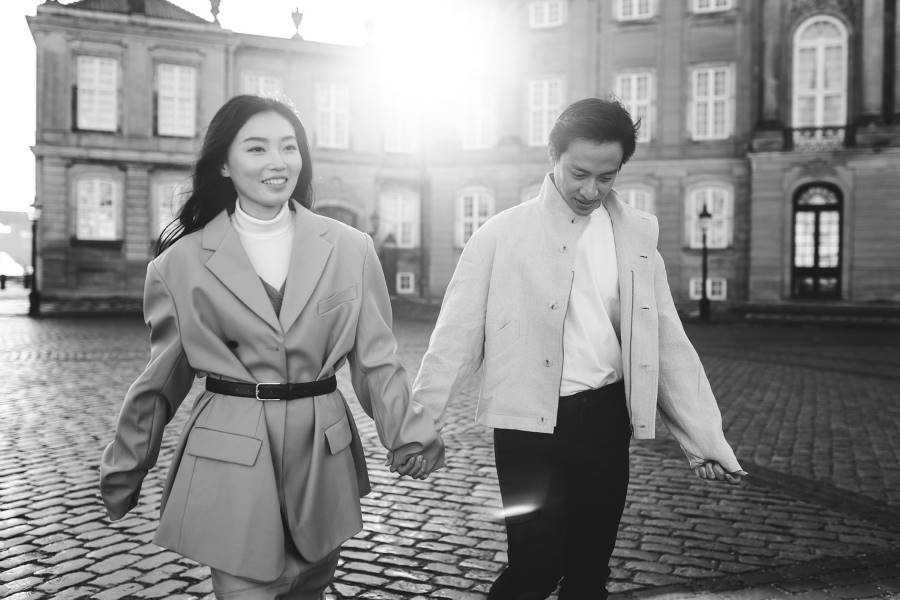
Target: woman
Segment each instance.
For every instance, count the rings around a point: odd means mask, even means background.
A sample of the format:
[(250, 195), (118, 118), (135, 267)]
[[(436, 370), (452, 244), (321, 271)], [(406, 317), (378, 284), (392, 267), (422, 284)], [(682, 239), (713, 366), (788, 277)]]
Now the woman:
[(165, 425), (173, 417), (196, 376), (206, 376), (206, 391), (197, 398), (176, 450), (162, 498), (161, 518), (154, 542), (210, 566), (217, 598), (321, 598), (334, 573), (341, 544), (362, 528), (359, 498), (370, 490), (362, 447), (351, 413), (335, 384), (334, 373), (347, 359), (359, 404), (375, 419), (380, 440), (390, 452), (393, 470), (422, 479), (443, 461), (443, 445), (428, 414), (410, 401), (407, 377), (396, 354), (388, 293), (371, 238), (356, 230), (310, 211), (312, 168), (305, 129), (289, 107), (272, 99), (244, 95), (231, 98), (212, 119), (193, 173), (193, 190), (176, 221), (160, 237), (157, 256), (148, 266), (143, 310), (150, 333), (150, 362), (125, 395), (114, 440), (104, 451), (101, 467), (101, 493), (111, 519), (119, 519), (136, 505), (144, 475), (156, 462)]

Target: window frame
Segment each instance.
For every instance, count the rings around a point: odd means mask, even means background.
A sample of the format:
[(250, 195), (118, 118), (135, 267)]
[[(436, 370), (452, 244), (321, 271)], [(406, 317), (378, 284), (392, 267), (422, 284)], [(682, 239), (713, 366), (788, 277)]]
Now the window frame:
[[(728, 280), (724, 277), (716, 277), (708, 276), (706, 282), (706, 292), (707, 298), (711, 301), (727, 301), (727, 286)], [(700, 300), (702, 296), (701, 292), (702, 284), (702, 277), (692, 277), (689, 279), (688, 292), (689, 300)], [(715, 291), (715, 284), (721, 284), (719, 293)]]
[(657, 14), (657, 4), (656, 0), (647, 0), (648, 7), (646, 13), (639, 13), (638, 10), (640, 4), (640, 0), (632, 0), (635, 8), (632, 14), (624, 15), (624, 4), (625, 0), (616, 0), (615, 7), (615, 16), (616, 20), (621, 22), (644, 21), (654, 18)]
[[(797, 27), (792, 38), (791, 61), (791, 122), (793, 128), (802, 128), (845, 127), (848, 123), (850, 66), (849, 30), (842, 21), (832, 16), (820, 13), (803, 20)], [(798, 88), (800, 80), (800, 64), (799, 55), (802, 50), (812, 48), (815, 52), (816, 81), (823, 81), (827, 65), (825, 57), (828, 46), (826, 42), (818, 41), (811, 43), (803, 43), (800, 38), (805, 31), (818, 22), (826, 22), (836, 26), (840, 34), (840, 48), (842, 52), (841, 73), (842, 80), (840, 93), (841, 107), (841, 117), (834, 123), (825, 123), (824, 100), (829, 94), (829, 90), (805, 90), (801, 92)], [(801, 95), (813, 95), (814, 106), (813, 125), (800, 125), (799, 120)]]
[[(122, 242), (124, 238), (124, 226), (123, 222), (124, 204), (124, 182), (119, 174), (91, 170), (79, 173), (73, 176), (71, 181), (73, 196), (74, 217), (72, 223), (72, 240), (77, 243), (100, 244)], [(112, 192), (111, 201), (111, 207), (108, 212), (111, 217), (113, 231), (111, 236), (91, 235), (82, 229), (83, 213), (85, 209), (82, 205), (82, 185), (91, 182), (97, 184), (108, 183)]]
[[(73, 94), (74, 109), (73, 120), (74, 130), (87, 132), (118, 133), (120, 129), (120, 108), (121, 70), (121, 61), (119, 57), (100, 54), (79, 52), (74, 57), (75, 80)], [(90, 123), (82, 123), (82, 111), (85, 105), (82, 96), (86, 89), (81, 77), (81, 65), (83, 60), (93, 60), (98, 62), (109, 61), (113, 63), (113, 69), (112, 73), (114, 78), (111, 95), (112, 99), (111, 124), (104, 126), (100, 125), (94, 126)], [(98, 111), (105, 113), (103, 109), (99, 106)]]
[[(316, 119), (315, 139), (317, 148), (345, 150), (350, 148), (350, 86), (347, 82), (333, 81), (320, 81), (315, 83), (315, 95), (314, 100)], [(327, 102), (323, 102), (323, 98), (327, 98)]]
[[(197, 65), (174, 61), (161, 60), (154, 63), (154, 135), (158, 137), (184, 138), (189, 139), (197, 137), (198, 126), (197, 121), (199, 113), (198, 107), (199, 97), (199, 69)], [(184, 123), (180, 123), (178, 108), (173, 111), (173, 122), (164, 124), (162, 107), (163, 103), (163, 92), (162, 87), (163, 69), (170, 66), (177, 73), (182, 71), (191, 73), (193, 78), (191, 96), (184, 106), (190, 106), (190, 119), (185, 115)], [(175, 94), (174, 99), (176, 108), (179, 102), (185, 102), (185, 98)], [(181, 84), (176, 84), (177, 89)]]
[[(712, 141), (729, 139), (734, 136), (736, 80), (734, 63), (695, 64), (689, 70), (689, 80), (690, 100), (688, 104), (688, 116), (690, 137), (694, 141)], [(701, 73), (705, 72), (709, 75), (710, 86), (714, 88), (716, 71), (724, 71), (726, 78), (726, 91), (724, 96), (716, 96), (714, 92), (703, 99), (712, 108), (717, 101), (725, 101), (725, 109), (724, 130), (718, 134), (714, 131), (715, 123), (713, 110), (708, 110), (707, 117), (708, 133), (702, 136), (698, 132), (698, 123), (697, 114), (699, 101), (697, 91), (699, 77)]]
[(497, 135), (497, 106), (496, 97), (484, 81), (476, 84), (463, 98), (457, 127), (460, 143), (460, 147), (464, 150), (480, 150), (492, 148), (496, 145)]
[[(707, 250), (722, 250), (732, 248), (734, 243), (734, 188), (730, 183), (710, 181), (696, 184), (689, 187), (685, 196), (685, 235), (687, 248), (694, 250), (702, 249), (702, 231), (700, 227), (698, 216), (702, 209), (703, 202), (709, 200), (708, 196), (715, 191), (719, 191), (723, 193), (724, 216), (719, 220), (718, 216), (720, 212), (707, 204), (708, 211), (712, 213), (713, 217), (707, 238)], [(721, 236), (722, 241), (718, 243), (715, 231), (716, 226), (723, 229)], [(705, 193), (706, 198), (701, 198), (700, 193)]]
[[(699, 7), (701, 0), (691, 0), (691, 9), (694, 14), (713, 14), (732, 10), (735, 6), (734, 0), (709, 0), (710, 7), (706, 9)], [(718, 2), (722, 2), (725, 6), (715, 6)]]
[[(616, 193), (623, 203), (637, 209), (651, 214), (655, 214), (656, 203), (655, 190), (650, 186), (638, 184), (632, 185), (626, 183), (620, 187), (615, 188)], [(650, 210), (637, 206), (631, 201), (627, 197), (636, 192), (647, 194)]]
[[(535, 0), (528, 3), (528, 21), (530, 29), (548, 29), (562, 26), (568, 21), (568, 8), (566, 0)], [(551, 20), (551, 7), (557, 7), (557, 20)], [(542, 9), (542, 18), (538, 19), (538, 9)]]
[[(565, 79), (561, 77), (546, 77), (538, 79), (527, 80), (527, 121), (528, 135), (527, 146), (532, 147), (546, 147), (549, 141), (549, 134), (556, 119), (563, 109), (565, 102)], [(556, 103), (551, 102), (552, 86), (557, 85), (558, 97)], [(534, 103), (538, 86), (543, 88), (540, 92), (542, 103)], [(541, 131), (535, 131), (535, 116), (541, 121)]]
[[(416, 281), (415, 272), (411, 271), (397, 271), (395, 278), (395, 290), (397, 294), (401, 294), (408, 295), (416, 293)], [(400, 285), (404, 278), (408, 278), (409, 284), (408, 286)]]
[[(468, 186), (457, 193), (455, 205), (455, 215), (454, 240), (456, 249), (463, 248), (474, 233), (479, 229), (491, 218), (495, 215), (496, 201), (494, 194), (489, 188), (482, 186)], [(471, 195), (473, 202), (473, 211), (470, 217), (465, 216), (465, 199)], [(487, 206), (487, 216), (482, 219), (479, 209), (483, 201)], [(466, 224), (472, 224), (472, 232), (466, 237)]]
[[(421, 201), (418, 195), (412, 190), (400, 188), (383, 190), (378, 197), (379, 229), (379, 237), (384, 238), (393, 233), (396, 247), (402, 249), (414, 249), (419, 248), (421, 241)], [(404, 238), (403, 225), (409, 223), (409, 239)], [(390, 207), (390, 202), (394, 202), (394, 208)]]
[[(646, 113), (641, 118), (641, 126), (637, 133), (636, 141), (640, 143), (650, 143), (653, 139), (653, 128), (655, 123), (656, 103), (656, 93), (655, 70), (651, 69), (635, 69), (618, 72), (615, 76), (614, 84), (617, 96), (635, 120), (635, 108), (646, 105)], [(643, 76), (647, 77), (647, 99), (642, 102), (635, 100), (625, 101), (623, 94), (623, 84), (627, 82), (629, 88), (628, 93), (635, 96), (638, 88), (638, 78)]]
[[(246, 70), (241, 73), (241, 89), (242, 93), (266, 97), (277, 97), (284, 94), (284, 79), (278, 75), (271, 72), (254, 70)], [(269, 88), (264, 84), (267, 80), (276, 84), (274, 88)], [(255, 79), (255, 85), (252, 85)]]
[[(186, 200), (191, 188), (191, 176), (189, 172), (178, 172), (173, 171), (155, 174), (151, 182), (152, 213), (151, 232), (151, 238), (158, 238), (162, 231), (173, 219), (177, 217), (178, 211)], [(177, 206), (176, 210), (171, 214), (171, 218), (163, 214), (161, 203), (161, 194), (163, 187), (172, 186), (172, 199), (179, 195), (184, 196), (180, 203), (174, 201), (173, 206)], [(168, 218), (163, 221), (164, 216)]]

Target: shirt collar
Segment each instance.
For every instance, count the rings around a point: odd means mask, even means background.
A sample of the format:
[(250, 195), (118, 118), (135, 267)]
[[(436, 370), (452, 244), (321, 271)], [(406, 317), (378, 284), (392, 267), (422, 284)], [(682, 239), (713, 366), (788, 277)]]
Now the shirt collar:
[(587, 223), (591, 217), (576, 214), (569, 206), (562, 197), (555, 184), (552, 177), (552, 173), (546, 173), (539, 196), (539, 201), (544, 208), (556, 218), (567, 221), (570, 223)]

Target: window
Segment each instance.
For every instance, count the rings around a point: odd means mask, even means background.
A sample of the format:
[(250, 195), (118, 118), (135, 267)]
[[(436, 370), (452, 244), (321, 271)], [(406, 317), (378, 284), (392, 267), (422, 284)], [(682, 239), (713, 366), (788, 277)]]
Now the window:
[(155, 235), (159, 234), (177, 217), (180, 210), (190, 194), (190, 180), (186, 177), (168, 178), (157, 181), (154, 187), (155, 215)]
[(195, 137), (196, 132), (196, 69), (190, 66), (170, 64), (158, 64), (157, 69), (157, 136)]
[(844, 126), (846, 121), (847, 71), (847, 31), (841, 22), (834, 18), (825, 16), (817, 16), (806, 21), (798, 29), (794, 39), (793, 64), (793, 124), (794, 128), (809, 127)]
[(838, 190), (826, 184), (807, 185), (796, 192), (794, 200), (794, 221), (792, 275), (792, 293), (794, 297), (810, 297), (839, 298), (841, 293), (841, 231), (842, 201)]
[(692, 139), (701, 140), (726, 139), (732, 135), (734, 104), (733, 66), (713, 66), (695, 67), (691, 72), (691, 86), (692, 94), (689, 119)]
[(462, 109), (460, 115), (460, 122), (459, 131), (462, 148), (466, 150), (483, 149), (490, 148), (495, 144), (496, 134), (496, 105), (494, 98), (485, 85), (478, 85), (467, 92), (464, 96)]
[(699, 216), (705, 204), (711, 216), (707, 237), (707, 247), (711, 249), (720, 249), (730, 247), (732, 243), (733, 231), (733, 192), (731, 186), (721, 185), (708, 185), (692, 189), (688, 194), (688, 200), (685, 204), (688, 246), (694, 249), (702, 249), (702, 231), (700, 224)]
[(617, 95), (631, 115), (632, 119), (636, 122), (640, 119), (641, 125), (637, 135), (637, 142), (648, 142), (651, 138), (652, 122), (653, 118), (655, 94), (653, 73), (649, 71), (623, 73), (616, 76), (615, 90)]
[(732, 0), (693, 0), (693, 11), (696, 13), (710, 13), (724, 11), (728, 10), (732, 8)]
[(396, 275), (396, 291), (400, 294), (411, 294), (415, 292), (415, 274), (412, 272), (398, 272)]
[(118, 127), (118, 60), (111, 58), (88, 56), (77, 56), (76, 128), (81, 130), (116, 131)]
[(564, 24), (567, 16), (566, 12), (567, 8), (566, 0), (543, 0), (529, 3), (529, 26), (534, 29), (555, 27)]
[(627, 204), (637, 209), (650, 213), (654, 213), (654, 202), (653, 189), (641, 186), (625, 187), (616, 191), (620, 199)]
[(653, 17), (655, 13), (655, 0), (617, 0), (616, 6), (617, 8), (617, 15), (619, 20), (630, 20), (647, 19)]
[(463, 247), (476, 230), (480, 228), (494, 213), (494, 196), (485, 188), (471, 188), (462, 191), (457, 197), (456, 226), (456, 247)]
[[(706, 290), (707, 298), (712, 301), (723, 301), (727, 299), (727, 279), (719, 277), (708, 277), (707, 280)], [(692, 301), (701, 299), (702, 291), (702, 277), (692, 277), (689, 281), (689, 297)]]
[(529, 127), (528, 138), (530, 146), (545, 146), (548, 142), (549, 134), (556, 118), (563, 108), (563, 98), (562, 94), (563, 80), (557, 79), (534, 80), (529, 82), (528, 87)]
[(242, 92), (246, 94), (251, 94), (261, 96), (277, 96), (281, 94), (283, 90), (281, 78), (273, 75), (269, 75), (261, 73), (248, 72), (243, 75), (242, 82)]
[(78, 180), (76, 184), (76, 238), (80, 240), (105, 241), (117, 240), (121, 239), (121, 199), (120, 188), (116, 180), (100, 177), (91, 177)]
[(385, 238), (392, 236), (398, 248), (416, 248), (419, 244), (419, 198), (414, 192), (406, 190), (394, 190), (382, 194), (380, 200), (380, 219), (379, 232), (383, 234)]
[(316, 88), (316, 142), (319, 147), (345, 149), (349, 148), (349, 89), (347, 85), (335, 83), (317, 83)]

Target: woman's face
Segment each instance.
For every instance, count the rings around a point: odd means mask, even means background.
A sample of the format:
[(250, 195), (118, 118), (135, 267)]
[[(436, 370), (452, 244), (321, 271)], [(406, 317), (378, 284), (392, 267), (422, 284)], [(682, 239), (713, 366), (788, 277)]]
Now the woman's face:
[(295, 188), (303, 164), (295, 131), (290, 122), (278, 113), (269, 111), (257, 114), (250, 118), (238, 132), (229, 148), (226, 161), (222, 168), (222, 175), (231, 179), (236, 190), (240, 207), (251, 216), (267, 220), (273, 218), (290, 198)]

